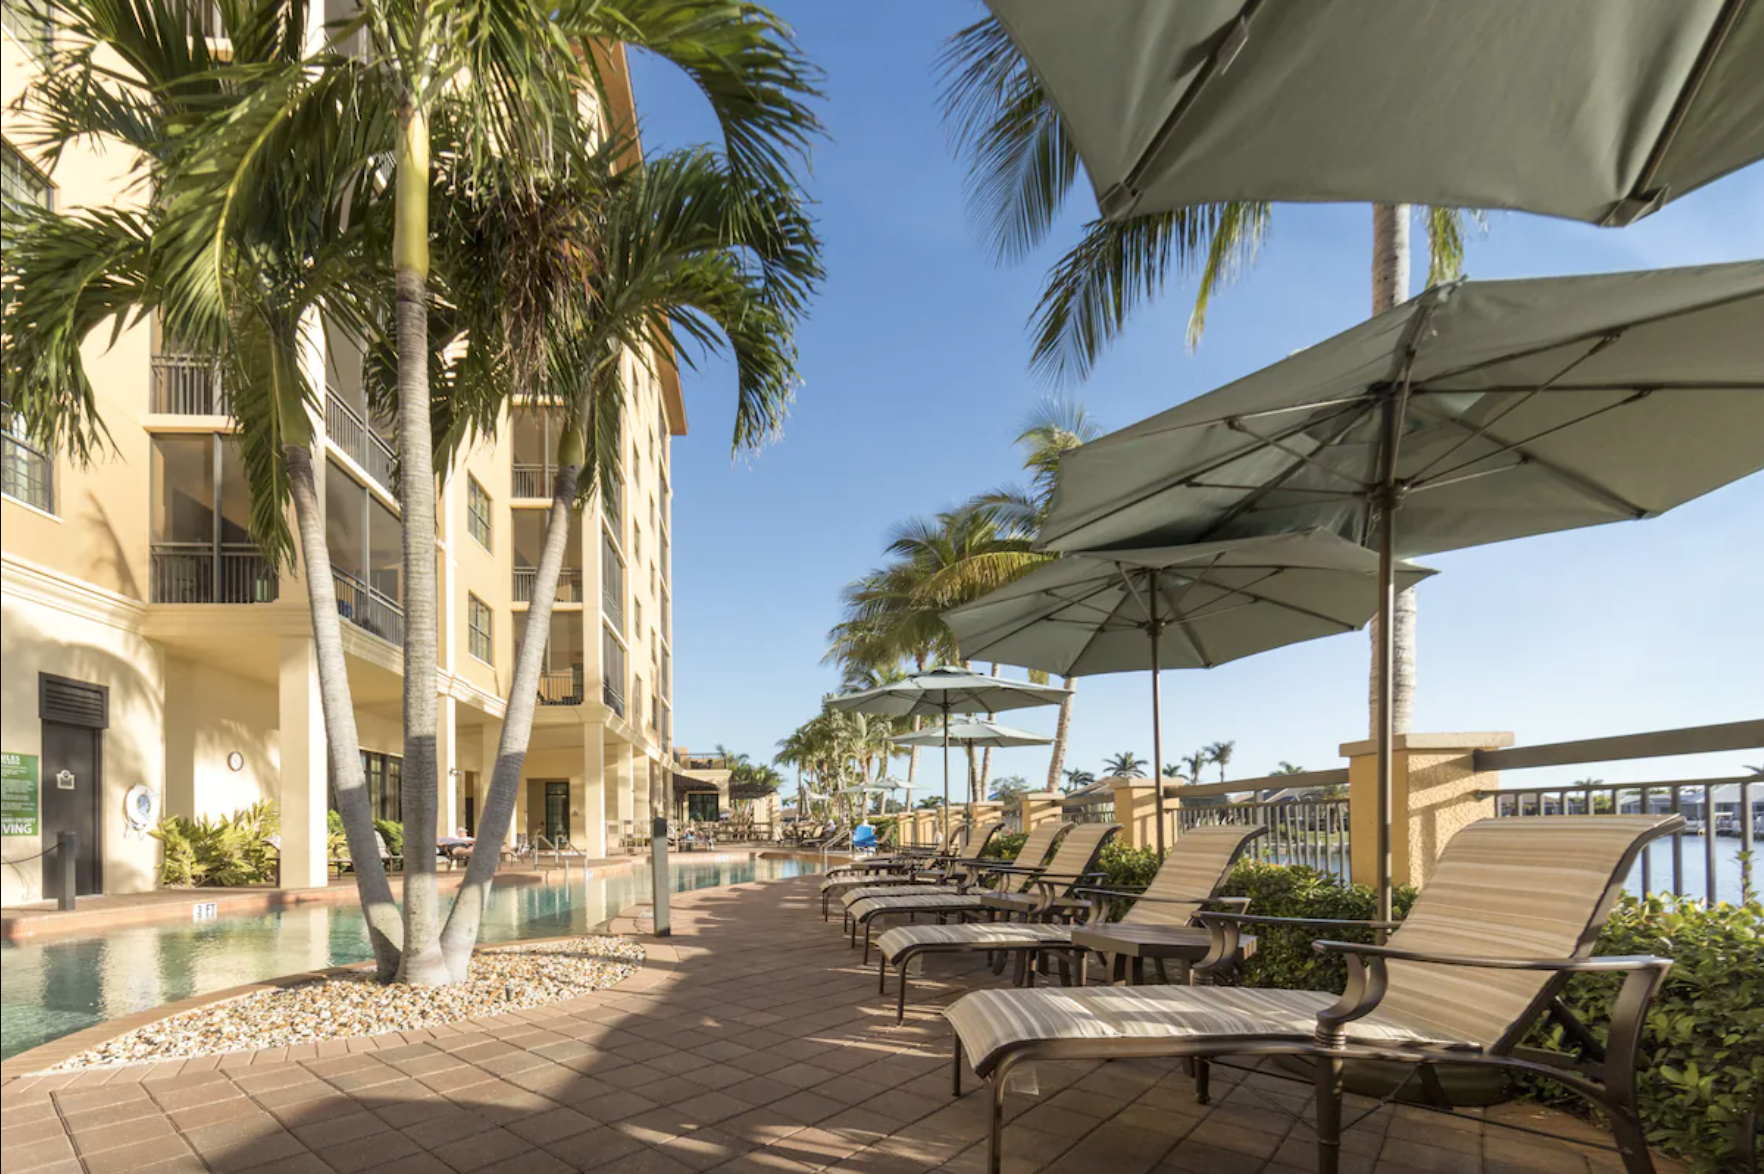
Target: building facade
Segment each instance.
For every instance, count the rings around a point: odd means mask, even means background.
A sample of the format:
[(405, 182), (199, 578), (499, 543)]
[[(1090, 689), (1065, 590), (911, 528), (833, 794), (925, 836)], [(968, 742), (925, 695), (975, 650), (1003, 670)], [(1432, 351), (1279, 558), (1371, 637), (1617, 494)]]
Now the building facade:
[[(148, 320), (112, 339), (93, 337), (84, 355), (115, 450), (83, 468), (36, 448), (5, 419), (0, 526), (0, 757), (7, 774), (0, 875), (5, 904), (41, 898), (57, 886), (41, 855), (64, 829), (79, 835), (79, 891), (129, 894), (156, 886), (159, 844), (143, 831), (159, 815), (224, 816), (260, 800), (274, 801), (281, 819), (282, 886), (326, 884), (327, 757), (309, 612), (298, 566), (275, 574), (250, 541), (248, 494), (218, 372), (205, 357), (183, 352)], [(672, 761), (671, 442), (687, 428), (675, 370), (630, 355), (618, 492), (579, 511), (558, 590), (535, 724), (510, 837), (568, 843), (593, 858), (617, 852), (646, 821)], [(554, 428), (541, 410), (517, 409), (449, 469), (439, 501), (441, 831), (475, 832), (496, 755), (517, 642), (525, 629), (554, 470)], [(345, 338), (324, 331), (308, 362), (322, 389), (323, 510), (363, 757), (376, 814), (399, 819), (403, 613), (399, 503), (392, 483), (394, 429), (366, 409), (359, 354)], [(6, 197), (64, 208), (135, 200), (124, 151), (69, 148), (51, 175), (31, 155), (14, 101), (42, 67), (46, 29), (35, 3), (5, 0), (0, 45), (0, 117)], [(630, 120), (629, 87), (615, 75), (613, 116)]]

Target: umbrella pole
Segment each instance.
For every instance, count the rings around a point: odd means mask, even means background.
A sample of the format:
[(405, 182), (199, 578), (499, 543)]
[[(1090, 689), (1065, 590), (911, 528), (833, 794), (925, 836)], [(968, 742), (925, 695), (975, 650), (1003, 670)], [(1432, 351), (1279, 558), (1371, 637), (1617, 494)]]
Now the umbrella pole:
[(1156, 830), (1155, 841), (1159, 861), (1163, 859), (1166, 852), (1166, 843), (1163, 783), (1163, 761), (1161, 751), (1161, 704), (1159, 646), (1161, 631), (1157, 610), (1156, 571), (1148, 574), (1149, 613), (1150, 617), (1151, 691), (1154, 754), (1152, 775), (1154, 780)]
[[(1378, 920), (1389, 921), (1392, 917), (1392, 839), (1391, 816), (1394, 805), (1393, 747), (1394, 743), (1395, 568), (1397, 488), (1395, 478), (1398, 435), (1398, 397), (1393, 393), (1386, 397), (1382, 411), (1383, 478), (1378, 491), (1379, 531), (1379, 620), (1376, 656), (1378, 703), (1376, 712), (1377, 772), (1376, 832)], [(1377, 940), (1384, 941), (1386, 931), (1380, 929)]]
[(942, 824), (945, 843), (948, 843), (951, 829), (950, 824), (949, 759), (949, 728), (950, 704), (947, 699), (943, 703), (943, 772), (944, 776)]

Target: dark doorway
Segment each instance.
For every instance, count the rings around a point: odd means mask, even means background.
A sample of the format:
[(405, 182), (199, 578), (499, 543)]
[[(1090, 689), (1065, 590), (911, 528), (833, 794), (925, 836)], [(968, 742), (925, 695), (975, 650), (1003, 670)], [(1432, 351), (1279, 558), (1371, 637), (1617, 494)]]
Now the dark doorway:
[(475, 837), (475, 796), (467, 794), (464, 799), (464, 829), (467, 837)]
[(716, 822), (719, 817), (719, 794), (715, 792), (691, 793), (687, 795), (688, 819), (694, 822)]
[(545, 783), (545, 837), (554, 844), (567, 843), (569, 831), (569, 784), (566, 780)]
[[(40, 792), (41, 842), (45, 852), (55, 846), (62, 831), (74, 832), (78, 838), (75, 862), (75, 896), (101, 893), (103, 889), (100, 807), (103, 793), (102, 734), (108, 723), (108, 691), (102, 687), (40, 673), (39, 682), (39, 712), (41, 720)], [(62, 869), (57, 853), (43, 858), (44, 896), (52, 900), (61, 896)]]

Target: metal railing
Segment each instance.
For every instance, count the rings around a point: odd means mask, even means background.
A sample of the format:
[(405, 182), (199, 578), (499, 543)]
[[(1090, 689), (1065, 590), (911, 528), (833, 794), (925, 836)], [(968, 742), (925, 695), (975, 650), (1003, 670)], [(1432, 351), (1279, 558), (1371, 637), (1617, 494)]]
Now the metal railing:
[(327, 394), (325, 405), (326, 431), (331, 440), (382, 486), (396, 496), (396, 453), (391, 444), (373, 431), (356, 411), (335, 392)]
[(1068, 822), (1077, 823), (1115, 823), (1115, 805), (1111, 797), (1099, 801), (1078, 803), (1062, 807), (1062, 818)]
[(1625, 888), (1645, 896), (1657, 891), (1701, 899), (1710, 904), (1725, 901), (1736, 904), (1754, 890), (1753, 843), (1764, 839), (1764, 777), (1735, 777), (1622, 784), (1580, 784), (1515, 788), (1478, 792), (1478, 798), (1493, 799), (1497, 819), (1566, 814), (1678, 814), (1686, 817), (1685, 829), (1643, 850)]
[[(565, 567), (560, 570), (555, 596), (555, 602), (576, 603), (583, 602), (582, 585), (582, 573), (579, 568)], [(530, 567), (515, 567), (513, 574), (513, 602), (532, 602), (538, 570)]]
[(215, 358), (194, 353), (169, 351), (155, 354), (151, 359), (152, 381), (152, 409), (155, 413), (179, 415), (224, 415), (228, 413), (221, 370)]
[(552, 488), (557, 472), (556, 467), (547, 465), (513, 464), (512, 469), (511, 494), (514, 498), (539, 499), (550, 499), (553, 495)]
[(584, 699), (584, 668), (580, 664), (564, 670), (549, 670), (541, 673), (538, 686), (539, 704), (545, 706), (574, 706), (582, 704)]
[(1336, 877), (1345, 883), (1350, 877), (1349, 799), (1328, 797), (1300, 798), (1275, 801), (1223, 802), (1208, 806), (1184, 804), (1177, 812), (1178, 835), (1190, 828), (1225, 825), (1261, 826), (1268, 829), (1267, 833), (1253, 841), (1246, 855), (1269, 863), (1305, 866)]
[(230, 543), (224, 544), (156, 542), (150, 546), (150, 602), (177, 604), (200, 603), (246, 604), (275, 602), (279, 593), (279, 579), (254, 543)]
[(343, 571), (332, 568), (339, 615), (357, 627), (392, 644), (403, 645), (404, 616), (399, 603)]

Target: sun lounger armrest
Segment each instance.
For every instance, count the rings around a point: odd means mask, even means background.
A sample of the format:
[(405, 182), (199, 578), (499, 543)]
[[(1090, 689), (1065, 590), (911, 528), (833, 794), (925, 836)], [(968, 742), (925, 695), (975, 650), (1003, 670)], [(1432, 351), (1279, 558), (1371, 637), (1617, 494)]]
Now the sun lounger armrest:
[(1075, 886), (1071, 891), (1073, 895), (1086, 899), (1092, 908), (1086, 924), (1095, 925), (1107, 920), (1108, 899), (1124, 899), (1139, 903), (1197, 906), (1217, 906), (1240, 912), (1248, 908), (1250, 897), (1224, 897), (1148, 896), (1143, 887), (1131, 888), (1107, 888), (1096, 886)]
[(1431, 954), (1376, 945), (1317, 940), (1312, 948), (1320, 953), (1344, 954), (1349, 969), (1347, 985), (1338, 1003), (1318, 1014), (1317, 1039), (1336, 1046), (1345, 1038), (1345, 1025), (1370, 1013), (1382, 999), (1387, 985), (1386, 963), (1391, 960), (1429, 964), (1512, 970), (1543, 970), (1566, 976), (1578, 973), (1628, 972), (1612, 1009), (1606, 1055), (1629, 1058), (1624, 1066), (1632, 1074), (1647, 1007), (1672, 964), (1670, 959), (1654, 956), (1600, 956), (1564, 959), (1509, 959)]
[(1234, 965), (1242, 944), (1242, 927), (1246, 925), (1280, 928), (1354, 928), (1395, 929), (1401, 922), (1384, 922), (1369, 920), (1292, 918), (1245, 914), (1240, 911), (1225, 912), (1202, 910), (1197, 913), (1197, 918), (1212, 931), (1212, 942), (1208, 954), (1196, 967), (1197, 973), (1204, 975), (1210, 971), (1227, 969)]

